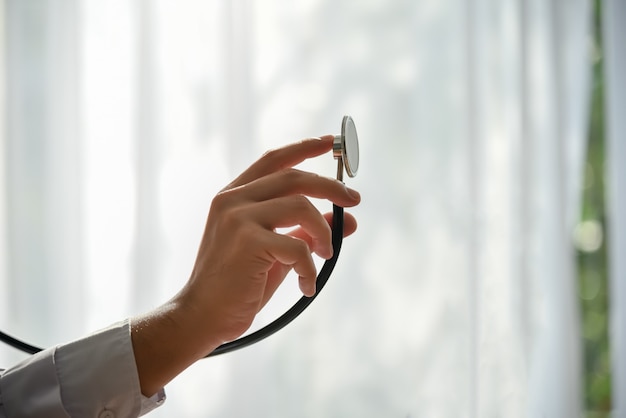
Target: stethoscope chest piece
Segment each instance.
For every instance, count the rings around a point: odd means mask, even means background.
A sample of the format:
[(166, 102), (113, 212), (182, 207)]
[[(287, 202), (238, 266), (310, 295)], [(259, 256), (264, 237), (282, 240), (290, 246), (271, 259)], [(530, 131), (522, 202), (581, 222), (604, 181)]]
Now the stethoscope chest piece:
[(359, 147), (357, 131), (353, 119), (349, 116), (344, 116), (342, 122), (341, 131), (341, 135), (336, 135), (334, 139), (333, 150), (334, 157), (339, 160), (339, 165), (337, 174), (338, 180), (342, 180), (344, 167), (349, 177), (355, 177), (357, 173), (359, 165)]

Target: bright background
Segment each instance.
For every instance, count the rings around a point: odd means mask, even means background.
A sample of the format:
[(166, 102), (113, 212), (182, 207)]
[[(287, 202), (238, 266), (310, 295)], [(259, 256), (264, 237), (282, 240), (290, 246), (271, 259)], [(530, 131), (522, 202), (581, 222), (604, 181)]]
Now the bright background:
[[(254, 347), (196, 364), (167, 387), (168, 401), (153, 417), (575, 417), (584, 409), (582, 351), (575, 251), (572, 237), (579, 223), (592, 86), (593, 4), (584, 0), (297, 1), (105, 0), (3, 0), (3, 10), (1, 172), (0, 326), (3, 330), (43, 346), (60, 343), (162, 303), (184, 284), (191, 270), (212, 196), (264, 151), (305, 137), (339, 132), (342, 115), (352, 114), (359, 132), (362, 158), (358, 178), (346, 180), (362, 193), (363, 203), (353, 211), (359, 221), (359, 233), (347, 240), (333, 278), (310, 309), (285, 330)], [(298, 298), (296, 280), (291, 279), (258, 320), (267, 323)], [(329, 154), (303, 167), (333, 177), (336, 166)], [(614, 124), (615, 150), (611, 159), (623, 162), (624, 125)], [(4, 346), (0, 351), (2, 366), (25, 357)], [(613, 72), (617, 100), (608, 110), (623, 109), (623, 93)], [(615, 16), (626, 16), (617, 1), (606, 1)], [(615, 198), (616, 219), (626, 213), (623, 202)], [(623, 184), (616, 183), (614, 197), (623, 196)], [(625, 398), (617, 385), (615, 405)], [(331, 210), (328, 202), (316, 202), (322, 210)], [(606, 33), (618, 33), (616, 23)]]

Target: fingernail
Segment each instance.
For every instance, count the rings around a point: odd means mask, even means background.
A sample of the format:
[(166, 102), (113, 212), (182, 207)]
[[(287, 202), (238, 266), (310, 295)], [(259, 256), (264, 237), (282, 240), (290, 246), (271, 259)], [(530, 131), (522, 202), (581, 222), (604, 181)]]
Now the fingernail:
[(333, 250), (332, 245), (323, 244), (320, 240), (315, 240), (313, 246), (313, 251), (321, 257), (325, 259), (329, 259), (332, 258), (333, 252)]

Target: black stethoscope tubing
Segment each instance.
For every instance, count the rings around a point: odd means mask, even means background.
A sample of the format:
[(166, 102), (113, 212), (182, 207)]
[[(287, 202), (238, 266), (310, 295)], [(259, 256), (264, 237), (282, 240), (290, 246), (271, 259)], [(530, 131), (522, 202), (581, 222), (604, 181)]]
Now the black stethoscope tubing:
[(1, 331), (0, 332), (0, 340), (8, 345), (20, 350), (29, 354), (36, 354), (44, 349), (29, 344), (11, 336)]
[[(205, 356), (205, 358), (212, 357), (234, 351), (254, 344), (272, 335), (286, 326), (301, 314), (316, 298), (327, 282), (335, 266), (338, 259), (343, 239), (344, 219), (344, 209), (336, 205), (333, 205), (333, 215), (332, 236), (333, 256), (324, 263), (316, 279), (316, 293), (311, 297), (302, 296), (291, 308), (278, 318), (264, 327), (250, 334), (220, 345), (213, 351)], [(42, 351), (44, 349), (27, 343), (0, 331), (0, 341), (29, 354), (35, 354)]]
[[(344, 219), (344, 209), (333, 204), (332, 241), (333, 255), (330, 259), (326, 260), (319, 273), (316, 280), (316, 293), (311, 297), (302, 296), (291, 308), (278, 318), (264, 327), (252, 333), (221, 345), (204, 357), (207, 358), (234, 351), (254, 344), (272, 335), (286, 326), (301, 314), (316, 298), (327, 282), (336, 264), (340, 251), (343, 239)], [(350, 116), (344, 116), (342, 122), (341, 135), (335, 136), (333, 146), (333, 156), (338, 160), (337, 173), (337, 180), (343, 182), (344, 167), (350, 177), (354, 177), (358, 169), (359, 161), (359, 155), (358, 138), (354, 122)], [(13, 347), (30, 354), (38, 353), (43, 349), (24, 342), (0, 331), (0, 340)]]
[(204, 358), (211, 357), (230, 352), (252, 345), (270, 336), (283, 328), (296, 318), (313, 302), (327, 282), (333, 270), (338, 259), (343, 239), (344, 209), (336, 205), (333, 205), (333, 215), (332, 236), (333, 256), (324, 263), (316, 279), (316, 293), (311, 297), (303, 296), (288, 310), (282, 315), (271, 323), (260, 329), (250, 334), (233, 341), (225, 343), (219, 346)]

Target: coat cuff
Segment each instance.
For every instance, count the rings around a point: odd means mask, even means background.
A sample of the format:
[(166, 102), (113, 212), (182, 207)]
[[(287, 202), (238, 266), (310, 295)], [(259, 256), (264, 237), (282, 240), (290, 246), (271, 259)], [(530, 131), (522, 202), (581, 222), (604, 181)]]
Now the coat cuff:
[(151, 398), (144, 397), (141, 393), (130, 332), (129, 320), (125, 320), (79, 340), (47, 349), (28, 358), (12, 368), (0, 373), (0, 409), (9, 417), (38, 418), (99, 417), (131, 418), (145, 414), (159, 406), (166, 400), (163, 389)]
[(38, 418), (48, 417), (53, 418), (66, 418), (70, 417), (64, 408), (61, 396), (60, 386), (57, 376), (54, 357), (56, 348), (52, 347), (31, 356), (17, 365), (3, 372), (0, 378), (0, 390), (4, 411), (8, 417)]
[(111, 417), (136, 417), (146, 413), (163, 403), (165, 399), (163, 390), (148, 400), (142, 395), (131, 340), (129, 319), (115, 324), (88, 337), (58, 347), (55, 357), (55, 362), (61, 389), (61, 395), (65, 409), (72, 416), (101, 416), (108, 411)]

